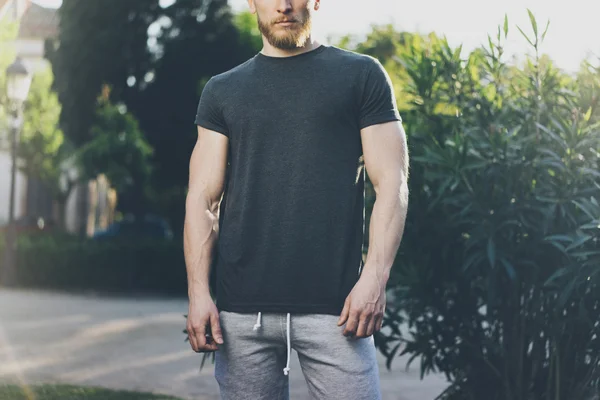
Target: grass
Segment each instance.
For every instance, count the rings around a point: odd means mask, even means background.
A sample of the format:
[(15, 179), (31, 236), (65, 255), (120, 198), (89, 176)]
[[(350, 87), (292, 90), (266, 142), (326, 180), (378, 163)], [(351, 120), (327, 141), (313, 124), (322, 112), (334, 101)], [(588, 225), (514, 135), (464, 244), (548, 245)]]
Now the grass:
[(84, 387), (61, 384), (47, 384), (22, 386), (11, 384), (0, 384), (0, 400), (182, 400), (175, 397), (146, 393), (126, 391), (117, 391), (94, 387)]

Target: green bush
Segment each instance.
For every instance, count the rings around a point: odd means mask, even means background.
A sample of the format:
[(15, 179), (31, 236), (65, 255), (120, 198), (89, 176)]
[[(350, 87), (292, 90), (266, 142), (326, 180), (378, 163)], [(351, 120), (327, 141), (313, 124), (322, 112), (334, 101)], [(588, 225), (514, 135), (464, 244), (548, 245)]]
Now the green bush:
[(139, 240), (99, 241), (63, 235), (19, 236), (17, 260), (17, 284), (22, 287), (50, 288), (64, 290), (89, 290), (110, 293), (137, 293), (183, 295), (187, 294), (187, 281), (182, 246), (178, 241)]
[[(390, 281), (391, 294), (386, 314), (386, 326), (392, 333), (377, 336), (377, 345), (391, 363), (399, 351), (420, 359), (422, 374), (441, 370), (452, 383), (440, 398), (481, 400), (590, 399), (600, 391), (600, 127), (593, 117), (598, 114), (597, 103), (589, 93), (599, 93), (598, 79), (591, 81), (596, 88), (581, 90), (581, 82), (561, 72), (545, 57), (538, 56), (543, 36), (531, 14), (534, 36), (527, 38), (536, 53), (522, 68), (507, 65), (502, 58), (508, 22), (486, 49), (475, 50), (464, 60), (459, 49), (451, 48), (444, 39), (416, 37), (400, 49), (393, 60), (405, 81), (398, 82), (414, 104), (404, 111), (411, 152), (410, 204), (405, 235)], [(403, 331), (403, 323), (408, 323), (408, 332)]]

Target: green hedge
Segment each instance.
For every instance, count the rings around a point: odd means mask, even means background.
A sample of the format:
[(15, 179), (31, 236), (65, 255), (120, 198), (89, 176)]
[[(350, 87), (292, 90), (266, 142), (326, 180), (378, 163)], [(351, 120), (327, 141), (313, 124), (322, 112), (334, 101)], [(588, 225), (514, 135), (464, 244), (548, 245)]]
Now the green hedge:
[(68, 290), (91, 290), (100, 292), (123, 293), (137, 293), (183, 295), (187, 294), (187, 282), (182, 245), (180, 241), (159, 241), (155, 240), (133, 241), (97, 241), (61, 235), (42, 235), (38, 236), (21, 236), (18, 241), (17, 270), (17, 285), (21, 287), (29, 287)]

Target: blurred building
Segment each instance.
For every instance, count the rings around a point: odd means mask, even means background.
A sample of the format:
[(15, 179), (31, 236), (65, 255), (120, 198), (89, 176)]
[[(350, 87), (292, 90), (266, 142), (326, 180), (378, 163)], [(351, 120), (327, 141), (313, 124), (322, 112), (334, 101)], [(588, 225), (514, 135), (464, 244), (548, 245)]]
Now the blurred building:
[[(50, 65), (44, 57), (44, 45), (46, 38), (55, 37), (58, 32), (57, 14), (55, 10), (44, 8), (28, 0), (0, 0), (0, 19), (6, 18), (11, 21), (20, 21), (19, 30), (17, 39), (14, 44), (17, 54), (21, 56), (30, 71), (34, 72)], [(11, 158), (7, 148), (0, 152), (0, 224), (8, 221), (8, 209), (10, 185)], [(15, 207), (16, 218), (21, 218), (27, 215), (28, 187), (31, 183), (22, 173), (18, 171), (16, 180)], [(50, 210), (39, 213), (47, 215), (47, 211), (51, 211), (52, 204), (46, 204)]]
[[(57, 38), (59, 30), (59, 17), (56, 9), (43, 7), (29, 0), (0, 0), (0, 19), (7, 18), (12, 21), (19, 21), (19, 30), (14, 45), (17, 55), (21, 57), (32, 74), (51, 66), (45, 56), (45, 44), (47, 40)], [(95, 181), (76, 185), (68, 198), (64, 216), (67, 230), (73, 233), (91, 234), (98, 225), (103, 226), (111, 222), (114, 214), (114, 192), (101, 176), (102, 185)], [(18, 172), (16, 182), (15, 207), (15, 218), (34, 217), (56, 222), (60, 215), (57, 204), (43, 184)], [(11, 163), (10, 154), (5, 150), (0, 149), (0, 225), (8, 221), (8, 208), (10, 188), (10, 169)], [(72, 169), (68, 174), (76, 177), (77, 171)], [(90, 214), (99, 216), (95, 219), (90, 218)]]
[(44, 58), (44, 44), (47, 38), (56, 38), (58, 34), (58, 14), (56, 9), (48, 8), (43, 7), (29, 0), (0, 0), (0, 19), (6, 17), (14, 21), (19, 21), (19, 28), (18, 37), (14, 44), (17, 52), (22, 58), (29, 69), (33, 72), (38, 71), (49, 66), (49, 62)]

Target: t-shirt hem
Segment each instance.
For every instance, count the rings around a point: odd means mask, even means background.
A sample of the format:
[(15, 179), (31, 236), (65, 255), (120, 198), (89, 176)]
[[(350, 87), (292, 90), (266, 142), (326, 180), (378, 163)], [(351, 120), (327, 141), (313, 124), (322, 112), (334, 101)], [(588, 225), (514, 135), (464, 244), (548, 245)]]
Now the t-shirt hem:
[(226, 136), (229, 136), (228, 131), (223, 128), (217, 125), (201, 119), (196, 119), (195, 121), (196, 125), (200, 126), (207, 129), (220, 133)]
[(277, 304), (269, 303), (267, 304), (251, 303), (238, 304), (222, 302), (217, 302), (217, 308), (221, 311), (241, 313), (255, 313), (259, 312), (282, 313), (309, 314), (323, 314), (340, 315), (343, 308), (343, 306), (328, 304)]
[(360, 124), (360, 129), (363, 129), (369, 126), (394, 121), (398, 121), (403, 122), (398, 112), (394, 110), (390, 110), (384, 112), (369, 116), (365, 117)]

